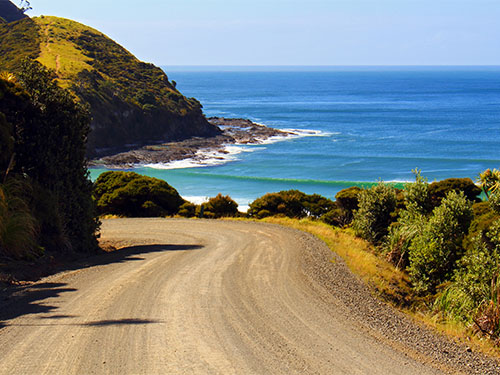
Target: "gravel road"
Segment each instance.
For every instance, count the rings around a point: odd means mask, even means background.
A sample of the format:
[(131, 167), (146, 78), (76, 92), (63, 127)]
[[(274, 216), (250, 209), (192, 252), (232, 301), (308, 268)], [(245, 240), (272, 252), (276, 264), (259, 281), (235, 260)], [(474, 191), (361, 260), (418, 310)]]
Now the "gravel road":
[(367, 288), (347, 270), (342, 261), (330, 262), (333, 255), (323, 243), (304, 233), (270, 224), (241, 222), (165, 219), (114, 219), (103, 222), (103, 241), (125, 248), (89, 261), (88, 267), (55, 275), (19, 291), (3, 304), (0, 314), (0, 374), (385, 374), (410, 374), (472, 373), (491, 374), (500, 373), (498, 363), (454, 345), (416, 326), (371, 296)]

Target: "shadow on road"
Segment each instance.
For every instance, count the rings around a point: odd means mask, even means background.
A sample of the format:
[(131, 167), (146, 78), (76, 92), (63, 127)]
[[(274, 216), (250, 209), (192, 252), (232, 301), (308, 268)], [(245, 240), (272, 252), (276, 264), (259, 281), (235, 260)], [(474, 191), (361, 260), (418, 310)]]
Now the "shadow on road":
[[(64, 293), (75, 292), (77, 289), (71, 287), (64, 283), (55, 283), (45, 282), (28, 285), (21, 285), (11, 286), (1, 291), (0, 296), (0, 329), (9, 325), (8, 321), (20, 316), (43, 313), (50, 313), (55, 312), (59, 307), (46, 303), (46, 300), (52, 298), (60, 296)], [(179, 245), (158, 244), (154, 245), (134, 246), (91, 257), (78, 262), (63, 265), (57, 268), (54, 272), (69, 271), (87, 268), (95, 266), (144, 260), (140, 255), (144, 255), (151, 253), (178, 251), (199, 250), (204, 247), (201, 245)], [(92, 322), (84, 324), (91, 326), (102, 326), (116, 324), (141, 324), (154, 323), (155, 321), (150, 322), (132, 319), (122, 319), (124, 320), (112, 321)], [(59, 315), (53, 315), (42, 319), (57, 319), (68, 318), (71, 316)]]
[[(165, 323), (161, 320), (149, 319), (125, 318), (121, 319), (106, 320), (96, 321), (81, 323), (63, 322), (47, 323), (23, 323), (15, 324), (5, 323), (4, 327), (5, 326), (14, 327), (35, 327), (58, 326), (67, 326), (90, 327), (107, 327), (111, 326), (132, 325), (139, 325), (154, 324)], [(76, 316), (67, 316), (65, 317), (59, 317), (56, 319), (76, 318)], [(45, 318), (39, 318), (42, 319), (47, 319)]]

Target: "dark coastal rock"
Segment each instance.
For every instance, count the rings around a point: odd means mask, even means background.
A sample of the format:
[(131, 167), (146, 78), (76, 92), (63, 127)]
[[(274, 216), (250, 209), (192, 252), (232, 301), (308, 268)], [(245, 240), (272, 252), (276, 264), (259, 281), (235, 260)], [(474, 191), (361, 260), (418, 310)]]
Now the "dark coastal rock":
[(174, 161), (190, 159), (194, 161), (201, 161), (205, 159), (207, 153), (216, 151), (223, 160), (223, 155), (228, 153), (224, 149), (226, 145), (259, 144), (273, 137), (288, 137), (293, 135), (292, 133), (261, 125), (245, 119), (230, 119), (213, 117), (208, 119), (209, 123), (218, 127), (221, 131), (220, 135), (204, 138), (198, 137), (194, 137), (181, 141), (150, 145), (94, 160), (91, 162), (91, 166), (100, 166), (120, 169), (133, 167), (138, 165), (153, 164), (165, 164)]

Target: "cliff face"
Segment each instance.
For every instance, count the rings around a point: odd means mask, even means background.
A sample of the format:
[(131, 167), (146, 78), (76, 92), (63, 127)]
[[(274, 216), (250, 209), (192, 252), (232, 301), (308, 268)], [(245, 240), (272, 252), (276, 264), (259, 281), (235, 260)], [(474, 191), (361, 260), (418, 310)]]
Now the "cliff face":
[(202, 106), (196, 99), (185, 97), (179, 92), (160, 68), (140, 61), (125, 49), (98, 31), (74, 21), (53, 17), (42, 17), (25, 19), (12, 23), (0, 25), (0, 70), (16, 71), (19, 67), (22, 59), (27, 56), (35, 58), (45, 66), (55, 72), (59, 84), (73, 92), (78, 99), (89, 104), (92, 116), (92, 129), (88, 143), (88, 155), (92, 157), (110, 154), (147, 144), (184, 139), (194, 136), (206, 137), (220, 134), (220, 129), (208, 123), (201, 110)]
[(0, 0), (0, 24), (2, 19), (6, 22), (10, 22), (17, 21), (19, 20), (27, 17), (21, 10), (10, 1), (8, 0)]

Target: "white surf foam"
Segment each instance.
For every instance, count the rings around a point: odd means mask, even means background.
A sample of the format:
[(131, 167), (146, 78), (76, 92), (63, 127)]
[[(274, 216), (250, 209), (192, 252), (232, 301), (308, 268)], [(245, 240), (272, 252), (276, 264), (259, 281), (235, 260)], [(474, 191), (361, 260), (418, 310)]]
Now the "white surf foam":
[(154, 169), (160, 169), (164, 170), (190, 168), (214, 166), (222, 165), (232, 161), (238, 160), (237, 155), (246, 152), (252, 152), (255, 150), (247, 147), (236, 145), (227, 145), (218, 150), (199, 150), (194, 157), (181, 160), (172, 161), (167, 163), (157, 163), (145, 164), (142, 166)]

